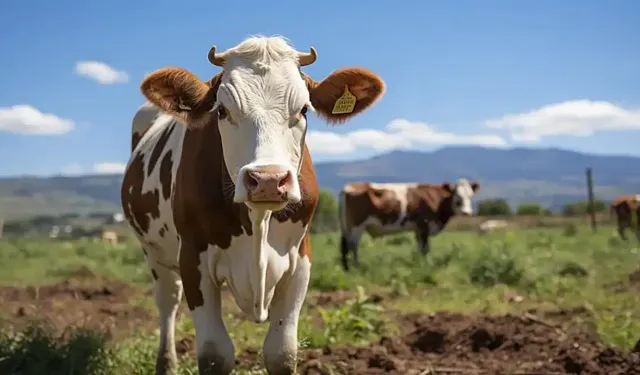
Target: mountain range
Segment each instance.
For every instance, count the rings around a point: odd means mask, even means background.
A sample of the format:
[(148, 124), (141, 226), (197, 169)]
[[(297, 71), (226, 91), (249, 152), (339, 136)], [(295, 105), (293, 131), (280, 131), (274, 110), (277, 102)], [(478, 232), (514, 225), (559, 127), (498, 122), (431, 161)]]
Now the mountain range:
[[(587, 154), (554, 148), (546, 149), (520, 148), (500, 149), (471, 146), (443, 147), (431, 152), (403, 151), (393, 151), (364, 160), (316, 163), (316, 173), (321, 187), (337, 193), (343, 184), (353, 181), (397, 182), (417, 181), (435, 183), (447, 181), (454, 182), (461, 177), (480, 182), (481, 188), (475, 199), (504, 198), (513, 206), (523, 202), (536, 202), (552, 209), (558, 209), (564, 204), (586, 199), (587, 195), (585, 170), (592, 167), (595, 197), (599, 199), (610, 200), (616, 195), (640, 192), (640, 157)], [(0, 217), (17, 218), (36, 215), (71, 213), (110, 212), (119, 211), (121, 175), (88, 175), (68, 177), (12, 177), (0, 178)]]

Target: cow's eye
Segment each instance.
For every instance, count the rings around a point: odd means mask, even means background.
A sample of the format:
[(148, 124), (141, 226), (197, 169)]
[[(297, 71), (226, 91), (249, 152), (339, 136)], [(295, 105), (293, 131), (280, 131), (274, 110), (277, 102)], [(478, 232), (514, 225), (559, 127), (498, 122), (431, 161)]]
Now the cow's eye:
[(306, 104), (301, 110), (300, 112), (302, 116), (306, 116), (308, 110), (308, 106)]
[(228, 117), (228, 113), (226, 109), (223, 105), (219, 105), (218, 110), (218, 118), (219, 120), (223, 120)]

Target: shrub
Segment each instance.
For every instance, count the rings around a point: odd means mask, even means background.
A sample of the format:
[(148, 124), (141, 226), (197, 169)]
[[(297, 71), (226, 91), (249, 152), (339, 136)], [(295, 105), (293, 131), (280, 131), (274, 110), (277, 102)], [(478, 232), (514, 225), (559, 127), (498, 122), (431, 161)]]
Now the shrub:
[(524, 270), (517, 260), (512, 254), (508, 245), (504, 242), (497, 241), (481, 247), (476, 259), (471, 262), (468, 270), (470, 279), (472, 283), (488, 287), (500, 284), (511, 286), (519, 284), (524, 274)]
[(579, 264), (573, 261), (567, 261), (559, 267), (558, 272), (559, 275), (565, 277), (584, 277), (588, 276), (588, 272), (586, 268)]
[(366, 340), (382, 332), (384, 322), (381, 318), (382, 307), (369, 299), (366, 295), (362, 287), (358, 285), (356, 298), (348, 301), (340, 308), (333, 310), (326, 310), (319, 306), (318, 309), (325, 327), (324, 332), (324, 337), (327, 344), (350, 342), (361, 340)]
[[(588, 201), (584, 200), (585, 201), (574, 202), (576, 203), (565, 204), (562, 211), (565, 216), (572, 216), (583, 215), (588, 213)], [(607, 210), (607, 205), (604, 201), (600, 200), (594, 200), (594, 212), (603, 212)]]
[(571, 237), (572, 237), (576, 235), (578, 230), (576, 224), (574, 223), (570, 223), (566, 225), (565, 226), (563, 232), (564, 236)]
[(310, 228), (310, 233), (322, 233), (335, 231), (339, 229), (338, 212), (338, 203), (333, 194), (329, 191), (321, 189), (319, 199)]
[(105, 334), (83, 329), (74, 329), (62, 335), (54, 335), (46, 326), (34, 323), (21, 333), (0, 332), (0, 374), (9, 374), (33, 375), (37, 374), (66, 375), (106, 375), (112, 373), (111, 362), (109, 357), (112, 353), (106, 348), (107, 338)]
[(489, 199), (478, 202), (478, 215), (483, 216), (506, 216), (512, 214), (511, 208), (506, 200), (502, 199)]
[(533, 216), (544, 215), (545, 213), (545, 209), (540, 205), (536, 203), (523, 203), (518, 206), (516, 214), (522, 216)]

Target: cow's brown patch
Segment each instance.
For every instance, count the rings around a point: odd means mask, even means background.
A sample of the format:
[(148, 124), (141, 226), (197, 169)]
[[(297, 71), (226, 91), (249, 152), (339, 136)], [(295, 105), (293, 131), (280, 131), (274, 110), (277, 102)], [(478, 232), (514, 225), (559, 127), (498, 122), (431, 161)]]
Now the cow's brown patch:
[(157, 280), (158, 278), (157, 272), (152, 268), (151, 270), (152, 276), (154, 280)]
[(453, 201), (454, 197), (452, 193), (452, 189), (446, 183), (441, 185), (425, 184), (420, 184), (415, 187), (409, 188), (407, 192), (407, 220), (436, 220), (443, 224), (447, 223), (451, 217), (455, 215), (453, 208)]
[(155, 143), (154, 147), (150, 156), (148, 166), (147, 175), (150, 176), (155, 167), (156, 164), (162, 153), (166, 148), (166, 144), (172, 133), (176, 125), (176, 122), (171, 122), (162, 133)]
[(311, 250), (310, 237), (308, 232), (304, 237), (299, 248), (299, 252), (298, 253), (301, 258), (307, 257), (311, 263), (312, 258), (311, 257), (312, 252)]
[(349, 185), (349, 191), (344, 193), (345, 206), (348, 207), (346, 221), (347, 227), (356, 227), (360, 225), (369, 217), (376, 217), (383, 225), (387, 225), (397, 221), (401, 213), (401, 202), (394, 192), (386, 189), (375, 188), (367, 183), (354, 183)]
[(145, 179), (144, 168), (144, 154), (138, 153), (131, 161), (129, 166), (126, 170), (121, 190), (121, 199), (123, 211), (129, 222), (137, 233), (142, 236), (148, 231), (151, 218), (158, 218), (160, 214), (159, 211), (159, 190), (153, 190), (142, 194), (143, 184)]
[(142, 135), (137, 132), (134, 132), (132, 135), (131, 145), (131, 149), (132, 153), (133, 151), (136, 147), (142, 137)]
[(168, 150), (162, 160), (160, 166), (160, 173), (159, 177), (162, 188), (162, 194), (164, 199), (168, 200), (171, 195), (172, 175), (172, 169), (173, 165), (172, 158), (172, 151)]

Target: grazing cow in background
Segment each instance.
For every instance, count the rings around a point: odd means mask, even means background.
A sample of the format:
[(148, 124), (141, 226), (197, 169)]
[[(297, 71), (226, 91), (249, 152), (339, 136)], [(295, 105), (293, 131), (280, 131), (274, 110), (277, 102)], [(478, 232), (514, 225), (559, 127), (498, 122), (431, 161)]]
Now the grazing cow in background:
[[(640, 241), (640, 194), (635, 195), (619, 196), (613, 200), (610, 206), (610, 211), (612, 216), (615, 215), (617, 220), (617, 229), (620, 236), (623, 240), (627, 240), (625, 233), (624, 233), (627, 228), (635, 232), (638, 241)], [(636, 218), (636, 227), (632, 229), (633, 218), (634, 214)]]
[(229, 374), (235, 366), (234, 345), (223, 323), (221, 307), (221, 287), (225, 282), (240, 309), (255, 322), (270, 321), (263, 348), (263, 358), (268, 374), (293, 374), (296, 368), (298, 318), (307, 291), (311, 265), (311, 249), (307, 230), (317, 204), (319, 193), (313, 165), (305, 140), (308, 112), (314, 111), (330, 123), (341, 123), (367, 109), (383, 95), (385, 84), (379, 76), (363, 68), (346, 68), (335, 71), (319, 83), (303, 73), (301, 67), (313, 63), (317, 56), (314, 48), (309, 54), (296, 51), (282, 37), (250, 37), (225, 53), (216, 53), (215, 46), (209, 51), (209, 61), (223, 70), (206, 82), (181, 68), (165, 68), (152, 72), (142, 81), (141, 90), (149, 102), (140, 107), (133, 120), (132, 153), (127, 166), (121, 192), (122, 206), (128, 222), (140, 241), (154, 280), (154, 295), (159, 312), (160, 338), (156, 374), (173, 373), (176, 366), (174, 339), (176, 314), (183, 290), (195, 328), (197, 361), (200, 374)]
[(118, 234), (114, 231), (113, 231), (107, 230), (109, 231), (103, 231), (101, 237), (102, 241), (108, 243), (113, 246), (118, 245), (119, 243), (119, 238)]
[(343, 269), (349, 270), (348, 257), (349, 252), (353, 255), (354, 266), (358, 267), (358, 245), (361, 237), (365, 231), (374, 238), (388, 234), (409, 231), (415, 231), (419, 252), (424, 255), (429, 252), (429, 237), (434, 236), (444, 229), (451, 218), (457, 214), (472, 215), (472, 199), (480, 185), (476, 182), (470, 183), (465, 179), (459, 179), (456, 184), (444, 183), (440, 185), (412, 183), (354, 183), (346, 184), (340, 194), (339, 201), (341, 236), (341, 254)]

